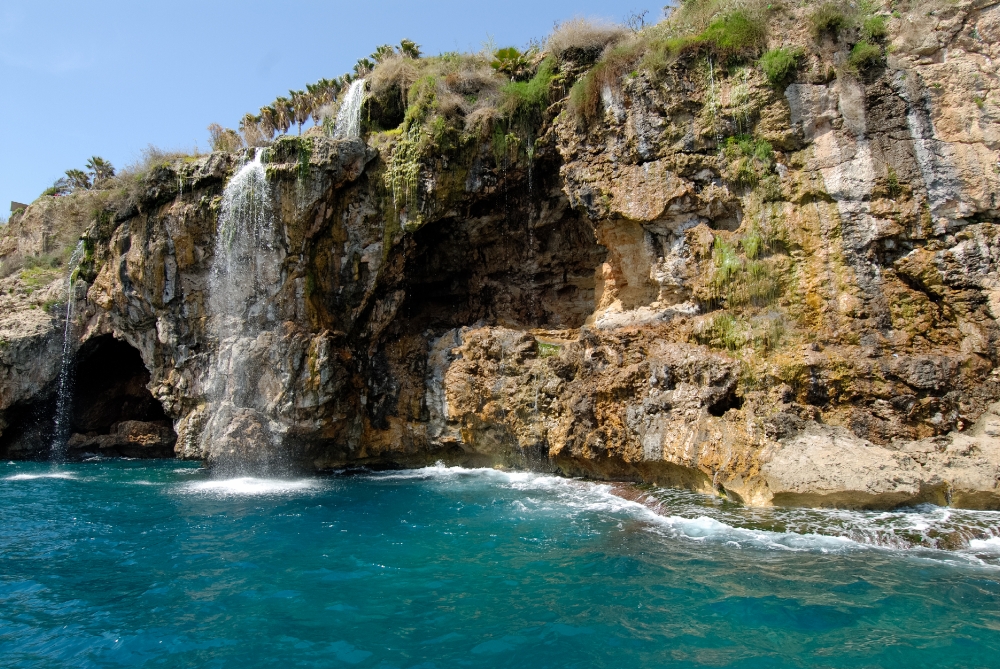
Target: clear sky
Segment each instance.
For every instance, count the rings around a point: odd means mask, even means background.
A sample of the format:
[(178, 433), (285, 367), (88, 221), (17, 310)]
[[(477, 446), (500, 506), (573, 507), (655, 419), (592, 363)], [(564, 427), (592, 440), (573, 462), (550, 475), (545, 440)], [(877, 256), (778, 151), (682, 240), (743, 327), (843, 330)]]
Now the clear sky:
[(222, 2), (211, 0), (52, 2), (41, 0), (0, 0), (0, 211), (6, 218), (10, 200), (31, 202), (68, 168), (83, 168), (88, 156), (100, 155), (119, 167), (133, 161), (149, 143), (167, 150), (208, 149), (206, 126), (213, 122), (235, 128), (241, 116), (306, 83), (343, 74), (378, 45), (412, 38), (430, 56), (444, 51), (478, 51), (490, 35), (498, 46), (525, 46), (531, 38), (544, 39), (556, 22), (582, 15), (621, 21), (635, 11), (649, 10), (648, 19), (658, 20), (663, 2), (600, 0), (401, 1), (397, 0), (266, 2)]

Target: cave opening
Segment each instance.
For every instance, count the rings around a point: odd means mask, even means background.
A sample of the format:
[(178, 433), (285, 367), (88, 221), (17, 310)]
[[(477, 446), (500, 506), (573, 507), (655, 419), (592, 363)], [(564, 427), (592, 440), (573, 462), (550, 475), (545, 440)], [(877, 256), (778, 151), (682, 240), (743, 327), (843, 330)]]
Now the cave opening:
[(138, 350), (126, 342), (108, 334), (89, 339), (81, 346), (74, 359), (74, 380), (70, 436), (67, 446), (69, 454), (99, 453), (103, 455), (148, 458), (172, 458), (176, 437), (172, 423), (160, 403), (147, 388), (151, 376)]
[(563, 329), (580, 327), (595, 309), (596, 281), (595, 271), (604, 261), (608, 251), (597, 242), (592, 224), (577, 213), (568, 209), (545, 225), (533, 225), (529, 214), (522, 217), (484, 216), (480, 218), (446, 220), (418, 231), (414, 238), (414, 254), (407, 259), (404, 277), (405, 301), (401, 309), (411, 332), (448, 329), (482, 323), (520, 329), (542, 328)]

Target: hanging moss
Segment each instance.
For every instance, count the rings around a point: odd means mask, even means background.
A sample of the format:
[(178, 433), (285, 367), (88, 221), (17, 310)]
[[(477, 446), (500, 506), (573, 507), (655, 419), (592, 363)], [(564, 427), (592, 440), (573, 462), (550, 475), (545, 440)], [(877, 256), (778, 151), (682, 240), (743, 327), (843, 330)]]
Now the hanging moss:
[(309, 164), (313, 149), (312, 140), (304, 137), (300, 142), (299, 146), (298, 161), (298, 178), (303, 181), (309, 174)]
[(418, 181), (420, 172), (420, 150), (423, 137), (422, 126), (414, 124), (407, 130), (400, 135), (394, 146), (383, 176), (385, 185), (392, 195), (393, 204), (397, 212), (416, 202)]

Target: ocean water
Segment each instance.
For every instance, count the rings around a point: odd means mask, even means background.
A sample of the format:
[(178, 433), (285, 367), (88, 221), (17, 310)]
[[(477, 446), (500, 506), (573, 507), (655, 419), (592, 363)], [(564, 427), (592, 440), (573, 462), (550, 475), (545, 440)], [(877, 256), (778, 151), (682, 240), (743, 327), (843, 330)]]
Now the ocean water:
[(998, 667), (1000, 659), (1000, 514), (927, 508), (888, 513), (748, 510), (687, 492), (613, 487), (534, 474), (438, 467), (398, 472), (290, 480), (214, 479), (199, 467), (175, 462), (101, 461), (68, 465), (0, 463), (0, 667), (626, 667)]

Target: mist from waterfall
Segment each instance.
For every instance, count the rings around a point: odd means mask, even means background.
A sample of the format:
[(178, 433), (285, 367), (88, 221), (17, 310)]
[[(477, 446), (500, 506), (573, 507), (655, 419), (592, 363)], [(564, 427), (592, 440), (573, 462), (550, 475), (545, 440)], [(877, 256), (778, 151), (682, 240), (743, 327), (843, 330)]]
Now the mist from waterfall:
[(58, 463), (66, 459), (66, 447), (71, 423), (73, 380), (72, 353), (73, 318), (75, 303), (73, 292), (75, 270), (84, 253), (84, 244), (81, 239), (70, 258), (64, 293), (66, 302), (60, 372), (58, 379), (54, 425), (54, 431), (50, 447), (50, 459)]
[(210, 404), (210, 414), (202, 439), (211, 460), (229, 474), (283, 469), (280, 453), (282, 429), (264, 402), (259, 386), (266, 371), (264, 362), (272, 345), (269, 328), (278, 320), (271, 300), (281, 284), (282, 245), (276, 225), (272, 191), (263, 162), (264, 150), (258, 147), (252, 159), (245, 163), (231, 179), (224, 190), (215, 239), (215, 253), (211, 264), (208, 290), (209, 330), (217, 340), (217, 359), (207, 382), (206, 394)]
[(365, 79), (358, 79), (351, 84), (338, 111), (334, 128), (334, 138), (341, 139), (359, 138), (361, 134), (361, 112), (365, 97)]

